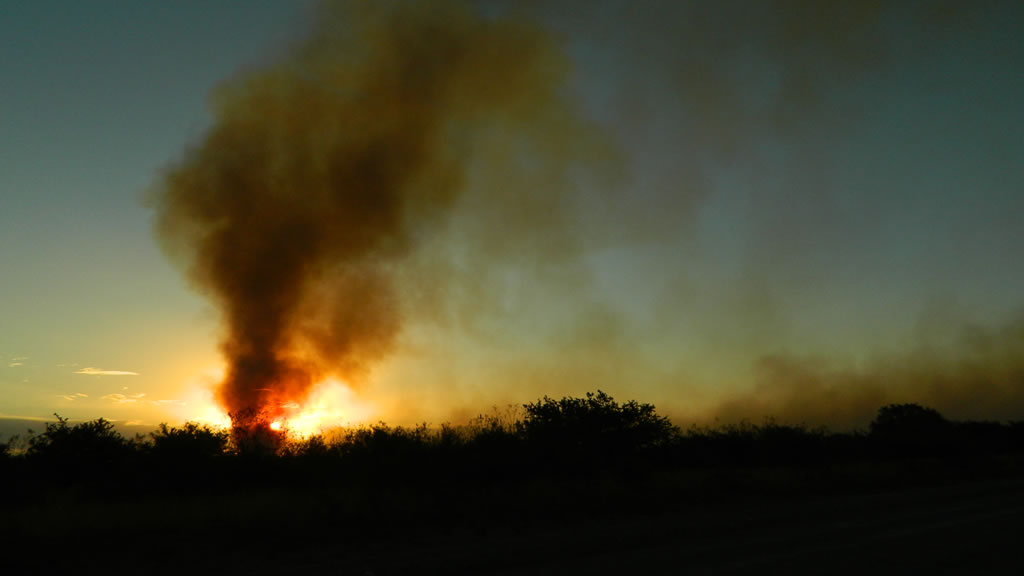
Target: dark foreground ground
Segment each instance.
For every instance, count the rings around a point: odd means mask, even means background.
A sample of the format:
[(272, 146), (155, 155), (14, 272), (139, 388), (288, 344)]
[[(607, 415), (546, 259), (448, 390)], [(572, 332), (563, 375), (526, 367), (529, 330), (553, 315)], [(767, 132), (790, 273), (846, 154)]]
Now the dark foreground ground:
[[(632, 549), (608, 549), (580, 557), (496, 572), (503, 574), (566, 574), (680, 573), (697, 574), (972, 574), (1024, 574), (1021, 523), (1024, 519), (1024, 482), (1018, 481), (986, 481), (918, 490), (910, 488), (873, 494), (836, 494), (783, 501), (752, 502), (748, 508), (708, 525), (711, 529), (706, 535), (652, 536), (649, 546), (639, 542)], [(675, 521), (686, 522), (686, 518), (676, 516)]]
[(1014, 457), (954, 462), (938, 461), (862, 462), (830, 467), (753, 467), (665, 470), (634, 477), (629, 470), (548, 477), (540, 473), (497, 480), (466, 477), (438, 483), (414, 475), (373, 485), (319, 480), (255, 483), (235, 488), (207, 477), (193, 477), (194, 488), (174, 491), (137, 489), (121, 494), (95, 486), (72, 485), (7, 495), (0, 546), (5, 574), (91, 572), (157, 574), (667, 574), (783, 574), (1024, 573), (1024, 462)]

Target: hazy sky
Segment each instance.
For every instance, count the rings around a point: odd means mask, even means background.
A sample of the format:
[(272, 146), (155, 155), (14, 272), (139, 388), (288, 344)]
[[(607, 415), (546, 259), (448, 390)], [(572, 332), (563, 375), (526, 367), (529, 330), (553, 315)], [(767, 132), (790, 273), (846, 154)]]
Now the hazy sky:
[[(460, 173), (463, 192), (434, 224), (417, 228), (412, 255), (394, 265), (403, 320), (392, 345), (351, 386), (352, 417), (398, 421), (462, 419), (495, 406), (601, 388), (621, 400), (637, 398), (679, 418), (780, 416), (791, 419), (854, 425), (885, 401), (919, 401), (959, 417), (1024, 418), (1024, 267), (1020, 264), (1024, 234), (1024, 9), (1019, 3), (884, 2), (846, 7), (780, 2), (551, 2), (525, 17), (496, 3), (475, 5), (487, 20), (534, 18), (564, 68), (554, 75), (561, 117), (531, 117), (518, 137), (546, 155), (521, 174), (500, 153), (504, 139), (489, 132)], [(237, 87), (288, 55), (321, 13), (300, 2), (37, 2), (4, 2), (0, 14), (0, 415), (157, 421), (195, 418), (222, 362), (217, 347), (223, 333), (216, 303), (191, 289), (181, 263), (170, 260), (155, 237), (152, 192), (217, 123), (211, 95), (218, 86)], [(516, 80), (491, 73), (484, 85), (500, 92)], [(391, 117), (356, 107), (371, 128)]]

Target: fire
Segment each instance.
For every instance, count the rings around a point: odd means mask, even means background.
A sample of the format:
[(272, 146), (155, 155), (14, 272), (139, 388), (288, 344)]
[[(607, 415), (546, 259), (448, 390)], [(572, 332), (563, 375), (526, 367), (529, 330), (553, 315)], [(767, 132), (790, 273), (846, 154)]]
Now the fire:
[[(278, 406), (284, 413), (283, 417), (271, 424), (271, 429), (283, 431), (291, 436), (307, 438), (324, 432), (330, 428), (365, 420), (370, 414), (368, 407), (357, 400), (351, 390), (343, 382), (330, 378), (316, 386), (308, 399), (303, 403), (290, 402)], [(275, 428), (274, 424), (280, 425)]]
[[(371, 406), (357, 398), (350, 388), (338, 379), (327, 379), (316, 385), (308, 398), (303, 402), (286, 402), (270, 407), (273, 412), (273, 420), (268, 424), (269, 430), (282, 433), (289, 437), (302, 439), (323, 433), (334, 427), (367, 421), (374, 411)], [(231, 428), (231, 418), (215, 401), (212, 394), (206, 394), (200, 401), (189, 404), (189, 413), (182, 416), (186, 419), (220, 428)]]

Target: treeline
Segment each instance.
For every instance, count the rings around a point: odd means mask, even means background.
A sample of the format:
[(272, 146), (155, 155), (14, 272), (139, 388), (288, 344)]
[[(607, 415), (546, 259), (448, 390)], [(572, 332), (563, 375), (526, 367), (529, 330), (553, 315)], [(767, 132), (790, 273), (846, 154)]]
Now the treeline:
[[(530, 563), (603, 548), (675, 546), (682, 541), (732, 542), (738, 519), (760, 509), (760, 523), (749, 530), (773, 530), (774, 523), (818, 509), (816, 497), (843, 504), (850, 494), (914, 493), (927, 487), (1020, 481), (1024, 476), (1024, 423), (952, 422), (931, 409), (913, 404), (883, 406), (867, 430), (846, 433), (768, 422), (680, 429), (648, 403), (619, 402), (599, 391), (584, 397), (544, 398), (518, 408), (483, 415), (464, 425), (392, 427), (382, 423), (304, 439), (290, 439), (257, 418), (248, 429), (229, 431), (192, 423), (160, 427), (148, 435), (125, 438), (105, 419), (73, 424), (61, 417), (37, 434), (7, 442), (0, 451), (0, 488), (8, 520), (0, 529), (0, 539), (14, 549), (53, 541), (62, 552), (39, 560), (28, 573), (53, 573), (82, 566), (82, 559), (118, 541), (118, 556), (103, 556), (104, 570), (112, 560), (116, 569), (175, 574), (194, 567), (194, 556), (220, 571), (266, 573), (268, 565), (293, 568), (300, 559), (332, 566), (337, 554), (358, 554), (377, 574), (486, 573), (499, 557), (531, 574)], [(504, 543), (532, 552), (509, 556)]]
[(72, 480), (115, 471), (138, 473), (153, 470), (164, 475), (240, 464), (268, 468), (298, 465), (372, 470), (376, 474), (406, 471), (474, 470), (482, 474), (520, 475), (539, 471), (568, 472), (654, 468), (756, 466), (811, 466), (863, 460), (928, 458), (959, 459), (1024, 452), (1024, 422), (957, 422), (948, 420), (935, 410), (914, 404), (883, 406), (866, 431), (839, 433), (820, 428), (766, 422), (680, 429), (651, 405), (631, 401), (620, 404), (602, 391), (581, 397), (545, 398), (522, 406), (522, 411), (482, 415), (465, 425), (394, 427), (381, 423), (298, 440), (257, 422), (247, 429), (231, 432), (193, 423), (176, 426), (162, 425), (150, 434), (129, 439), (118, 433), (111, 422), (101, 419), (72, 425), (60, 416), (39, 434), (10, 440), (0, 446), (4, 465), (44, 472), (49, 480)]

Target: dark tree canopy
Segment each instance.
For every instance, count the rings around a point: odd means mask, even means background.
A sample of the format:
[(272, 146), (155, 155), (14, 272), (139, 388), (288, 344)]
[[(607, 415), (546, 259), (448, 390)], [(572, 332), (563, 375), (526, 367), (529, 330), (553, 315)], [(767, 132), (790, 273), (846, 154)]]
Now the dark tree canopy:
[(613, 453), (648, 448), (668, 443), (678, 430), (668, 418), (657, 414), (654, 405), (632, 401), (620, 405), (611, 396), (599, 390), (595, 393), (587, 392), (585, 398), (564, 397), (558, 401), (546, 396), (539, 401), (523, 405), (526, 414), (521, 424), (521, 429), (528, 441), (545, 444), (562, 449), (598, 450)]
[(949, 450), (954, 426), (936, 410), (913, 403), (888, 405), (879, 409), (877, 416), (870, 424), (870, 437), (884, 447), (884, 451), (894, 454), (920, 454), (937, 455)]
[(34, 458), (71, 461), (109, 463), (126, 455), (131, 449), (130, 443), (118, 433), (111, 422), (102, 418), (70, 426), (67, 419), (55, 414), (57, 421), (53, 423), (47, 423), (43, 433), (29, 440), (28, 456)]
[(216, 457), (226, 454), (230, 448), (230, 436), (227, 431), (214, 429), (206, 425), (202, 425), (192, 422), (187, 422), (180, 427), (170, 427), (165, 423), (161, 423), (156, 431), (150, 434), (151, 443), (150, 450), (155, 456), (173, 459), (202, 459)]

